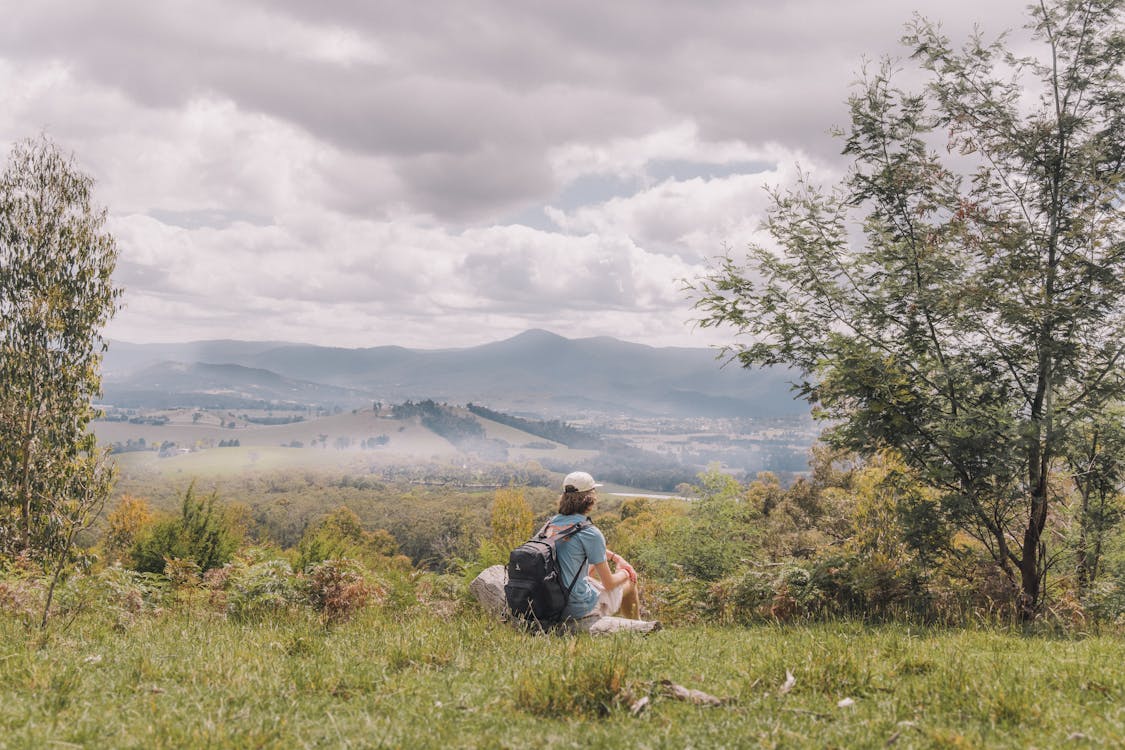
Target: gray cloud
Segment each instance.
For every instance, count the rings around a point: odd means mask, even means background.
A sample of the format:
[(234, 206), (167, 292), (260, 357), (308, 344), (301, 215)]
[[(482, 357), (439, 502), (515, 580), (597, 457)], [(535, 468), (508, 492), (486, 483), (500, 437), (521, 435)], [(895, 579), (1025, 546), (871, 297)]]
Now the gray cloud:
[[(578, 333), (638, 333), (656, 342), (691, 343), (684, 321), (691, 315), (674, 279), (698, 272), (705, 258), (752, 237), (763, 209), (761, 185), (791, 180), (794, 161), (831, 178), (843, 167), (828, 129), (846, 118), (845, 98), (863, 58), (903, 52), (896, 42), (912, 9), (890, 0), (684, 3), (633, 0), (562, 3), (350, 0), (321, 4), (297, 0), (107, 0), (97, 3), (7, 1), (0, 30), (0, 88), (8, 93), (0, 115), (0, 136), (11, 141), (47, 129), (94, 173), (114, 213), (123, 256), (118, 273), (135, 301), (116, 325), (129, 332), (192, 328), (179, 339), (216, 334), (243, 314), (243, 330), (283, 314), (298, 331), (333, 322), (339, 343), (367, 344), (363, 331), (398, 329), (417, 339), (442, 315), (441, 336), (487, 340), (557, 316)], [(975, 19), (994, 32), (1022, 24), (1023, 1), (918, 0), (916, 7), (962, 37)]]
[[(341, 3), (148, 3), (119, 1), (99, 4), (28, 3), (12, 13), (0, 37), (5, 50), (25, 58), (64, 60), (83, 78), (118, 88), (144, 106), (176, 108), (196, 96), (214, 95), (294, 124), (339, 147), (392, 158), (418, 210), (455, 217), (514, 209), (520, 195), (547, 198), (555, 187), (542, 165), (542, 152), (553, 144), (638, 134), (663, 122), (694, 119), (704, 140), (772, 141), (826, 155), (836, 151), (825, 130), (842, 119), (845, 91), (863, 53), (875, 54), (893, 47), (908, 12), (900, 6), (872, 0), (843, 4), (818, 0), (795, 3), (653, 3), (649, 2), (532, 4), (513, 2)], [(345, 28), (378, 59), (347, 64), (316, 58), (293, 29), (303, 23), (311, 34)], [(990, 9), (963, 2), (929, 5), (944, 16), (988, 12), (997, 28), (1016, 18), (1002, 2)], [(463, 189), (458, 173), (474, 169), (490, 173), (480, 191)], [(494, 172), (506, 169), (528, 175), (504, 185)], [(450, 181), (435, 179), (435, 173), (449, 170)], [(291, 44), (265, 42), (274, 34)], [(502, 153), (515, 148), (518, 162)]]

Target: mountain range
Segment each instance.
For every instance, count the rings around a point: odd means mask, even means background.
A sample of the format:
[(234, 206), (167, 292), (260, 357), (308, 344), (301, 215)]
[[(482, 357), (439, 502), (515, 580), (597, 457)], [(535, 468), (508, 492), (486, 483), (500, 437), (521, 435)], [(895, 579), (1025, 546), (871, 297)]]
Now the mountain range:
[(167, 408), (177, 406), (252, 408), (258, 405), (349, 408), (377, 401), (392, 403), (430, 398), (451, 403), (473, 403), (543, 418), (569, 418), (592, 413), (646, 417), (771, 417), (804, 414), (808, 408), (790, 389), (791, 373), (780, 369), (746, 370), (733, 364), (723, 367), (715, 350), (703, 348), (653, 347), (606, 337), (571, 339), (541, 330), (531, 330), (505, 340), (466, 348), (427, 350), (388, 346), (353, 349), (289, 343), (220, 340), (172, 344), (135, 344), (111, 341), (103, 363), (104, 402), (115, 406), (135, 408)]

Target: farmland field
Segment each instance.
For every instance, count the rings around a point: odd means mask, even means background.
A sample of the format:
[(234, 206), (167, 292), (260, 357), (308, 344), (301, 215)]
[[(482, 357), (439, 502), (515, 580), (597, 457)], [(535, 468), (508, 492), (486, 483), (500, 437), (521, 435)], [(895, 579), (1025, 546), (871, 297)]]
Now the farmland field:
[[(601, 449), (578, 448), (473, 414), (464, 408), (443, 406), (447, 414), (476, 425), (481, 437), (459, 442), (456, 435), (442, 436), (416, 416), (393, 419), (394, 408), (362, 409), (332, 413), (324, 410), (293, 411), (189, 409), (137, 410), (110, 409), (110, 418), (96, 421), (92, 426), (101, 444), (113, 447), (125, 472), (137, 468), (167, 476), (231, 474), (246, 470), (305, 469), (359, 471), (391, 465), (437, 463), (539, 464), (559, 474), (574, 466), (586, 466), (599, 473), (620, 474), (616, 480), (632, 487), (668, 492), (714, 462), (730, 473), (751, 476), (768, 469), (790, 477), (807, 469), (807, 448), (816, 440), (816, 425), (806, 418), (786, 420), (605, 418), (588, 423), (577, 421), (592, 441), (607, 438)], [(147, 453), (160, 457), (160, 461), (124, 457)], [(232, 447), (244, 449), (221, 456)]]
[[(286, 468), (348, 468), (406, 462), (447, 462), (465, 458), (464, 452), (414, 419), (399, 420), (377, 415), (368, 410), (326, 415), (283, 414), (251, 411), (221, 412), (182, 409), (145, 412), (137, 422), (100, 420), (94, 423), (94, 430), (103, 445), (122, 445), (143, 440), (146, 449), (119, 453), (117, 460), (125, 471), (139, 469), (168, 475), (199, 474), (233, 474), (248, 470), (256, 471)], [(479, 417), (487, 438), (502, 440), (508, 447), (508, 461), (536, 461), (546, 456), (578, 463), (595, 452), (573, 449)], [(251, 420), (300, 418), (286, 424), (261, 424)], [(238, 440), (237, 448), (218, 447), (220, 443)], [(175, 446), (162, 454), (156, 449), (166, 442)]]

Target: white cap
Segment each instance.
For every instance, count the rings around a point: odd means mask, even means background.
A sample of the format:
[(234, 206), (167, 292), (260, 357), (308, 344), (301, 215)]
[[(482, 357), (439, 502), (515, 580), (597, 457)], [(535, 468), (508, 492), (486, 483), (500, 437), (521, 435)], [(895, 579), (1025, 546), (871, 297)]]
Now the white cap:
[(569, 485), (573, 487), (578, 491), (582, 493), (604, 485), (595, 482), (593, 478), (589, 473), (580, 471), (570, 473), (566, 476), (563, 482), (564, 493)]

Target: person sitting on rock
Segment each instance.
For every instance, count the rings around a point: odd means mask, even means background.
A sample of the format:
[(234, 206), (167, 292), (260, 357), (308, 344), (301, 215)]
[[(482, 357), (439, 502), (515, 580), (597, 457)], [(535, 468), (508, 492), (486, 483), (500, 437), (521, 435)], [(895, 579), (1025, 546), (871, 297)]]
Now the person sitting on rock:
[[(568, 619), (578, 620), (587, 617), (601, 617), (615, 615), (632, 619), (639, 619), (639, 602), (636, 573), (632, 566), (619, 555), (607, 550), (604, 536), (598, 528), (591, 524), (570, 537), (559, 542), (555, 549), (565, 582), (575, 581), (564, 615)], [(596, 488), (600, 486), (589, 473), (577, 471), (567, 475), (563, 483), (563, 492), (558, 501), (558, 513), (548, 523), (547, 533), (552, 536), (586, 520), (597, 500)], [(577, 575), (584, 560), (587, 565), (586, 575)], [(614, 563), (617, 570), (611, 570), (610, 563)]]

